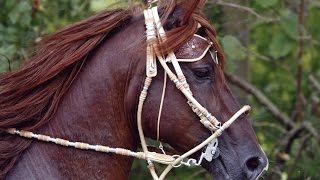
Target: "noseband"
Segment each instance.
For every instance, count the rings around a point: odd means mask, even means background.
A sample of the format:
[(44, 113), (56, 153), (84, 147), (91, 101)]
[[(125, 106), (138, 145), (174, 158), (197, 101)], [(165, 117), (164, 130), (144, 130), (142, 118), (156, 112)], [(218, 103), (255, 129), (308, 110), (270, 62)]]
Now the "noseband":
[[(86, 150), (90, 150), (107, 153), (113, 153), (147, 160), (148, 166), (153, 179), (163, 179), (173, 167), (178, 167), (182, 165), (190, 166), (193, 165), (197, 166), (201, 164), (202, 160), (205, 159), (210, 162), (219, 155), (218, 147), (218, 137), (240, 116), (250, 110), (250, 106), (245, 106), (237, 112), (227, 121), (223, 125), (205, 108), (195, 99), (178, 62), (194, 62), (199, 61), (209, 52), (214, 62), (218, 64), (217, 52), (214, 50), (213, 43), (205, 38), (195, 34), (187, 44), (183, 46), (176, 52), (170, 52), (166, 55), (160, 53), (157, 44), (163, 42), (166, 38), (165, 32), (160, 20), (156, 6), (150, 7), (144, 11), (145, 23), (146, 27), (147, 45), (146, 76), (143, 88), (139, 97), (139, 101), (137, 115), (137, 121), (138, 129), (141, 145), (143, 152), (134, 152), (130, 150), (121, 148), (115, 148), (99, 145), (92, 145), (81, 142), (71, 142), (67, 140), (34, 133), (27, 131), (21, 131), (14, 128), (7, 129), (6, 132), (11, 134), (18, 135), (23, 137), (36, 139), (42, 141), (54, 143), (60, 145)], [(165, 71), (165, 83), (167, 76), (185, 96), (188, 104), (194, 113), (199, 117), (200, 121), (212, 134), (200, 144), (182, 155), (174, 155), (172, 156), (148, 151), (148, 150), (142, 126), (142, 111), (145, 99), (147, 98), (148, 89), (152, 82), (152, 78), (157, 76), (157, 59)], [(164, 82), (163, 92), (161, 100), (157, 126), (157, 139), (159, 141), (161, 112), (166, 86)], [(154, 162), (162, 164), (168, 165), (159, 177), (155, 171)], [(191, 155), (207, 146), (201, 154), (199, 160), (191, 159), (185, 160)], [(168, 62), (174, 66), (175, 74), (168, 66)]]

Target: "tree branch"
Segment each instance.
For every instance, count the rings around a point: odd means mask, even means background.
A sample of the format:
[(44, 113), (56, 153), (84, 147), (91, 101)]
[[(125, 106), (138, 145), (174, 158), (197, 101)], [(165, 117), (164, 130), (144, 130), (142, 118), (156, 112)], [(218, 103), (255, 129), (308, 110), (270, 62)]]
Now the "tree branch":
[(268, 127), (270, 128), (279, 130), (281, 133), (285, 133), (287, 130), (283, 128), (284, 127), (278, 125), (278, 124), (267, 122), (253, 122), (253, 126), (256, 127)]
[(307, 135), (301, 139), (301, 141), (300, 145), (298, 149), (298, 152), (293, 162), (294, 162), (288, 172), (288, 179), (291, 179), (292, 173), (293, 175), (294, 170), (296, 167), (297, 163), (300, 159), (303, 151), (304, 150), (306, 145), (307, 145), (307, 141), (310, 139), (311, 135), (309, 134)]
[(308, 132), (309, 130), (310, 135), (311, 133), (317, 141), (320, 146), (320, 133), (319, 135), (318, 130), (316, 130), (310, 122), (305, 122), (304, 121), (303, 126)]
[[(264, 105), (269, 112), (284, 125), (287, 129), (292, 129), (296, 128), (300, 126), (299, 124), (295, 124), (290, 118), (279, 110), (277, 106), (268, 99), (261, 91), (256, 88), (251, 84), (233, 75), (231, 75), (225, 74), (227, 80), (249, 94), (254, 96), (260, 104)], [(304, 130), (308, 131), (311, 134), (316, 138), (319, 143), (320, 143), (320, 136), (318, 132), (313, 126), (312, 124), (308, 122), (304, 122), (302, 126)]]
[(35, 17), (39, 9), (40, 4), (39, 0), (33, 0), (32, 5), (32, 17)]
[(289, 131), (287, 132), (286, 136), (281, 139), (280, 141), (280, 145), (279, 145), (281, 149), (280, 150), (280, 151), (284, 151), (286, 154), (290, 154), (291, 148), (293, 143), (295, 139), (299, 138), (299, 135), (303, 132), (304, 128), (304, 126), (300, 125), (297, 124), (296, 126)]
[(243, 90), (249, 94), (253, 95), (258, 101), (258, 102), (266, 107), (269, 112), (285, 126), (291, 129), (292, 128), (294, 127), (294, 124), (289, 117), (280, 111), (276, 105), (272, 102), (259, 90), (252, 85), (245, 81), (233, 75), (224, 74), (229, 82), (235, 85)]
[(320, 92), (320, 84), (313, 75), (309, 75), (309, 77), (308, 77), (310, 82), (312, 83), (312, 84), (317, 90), (318, 91)]
[(252, 8), (248, 7), (233, 3), (225, 2), (222, 0), (210, 0), (212, 1), (208, 1), (214, 4), (221, 5), (221, 6), (225, 6), (238, 9), (241, 11), (244, 11), (254, 15), (257, 18), (268, 23), (279, 21), (280, 21), (280, 18), (276, 17), (278, 18), (273, 18), (265, 17), (259, 14), (255, 11)]
[(292, 148), (293, 143), (300, 135), (303, 131), (303, 126), (299, 124), (296, 124), (291, 130), (286, 132), (278, 142), (278, 145), (274, 146), (276, 147), (274, 151), (276, 156), (276, 169), (277, 169), (281, 172), (283, 172), (283, 169), (285, 164), (289, 159), (289, 155), (291, 151), (291, 146)]
[[(303, 100), (302, 81), (303, 66), (302, 61), (303, 56), (304, 52), (304, 47), (305, 47), (304, 43), (305, 39), (299, 38), (298, 45), (298, 56), (296, 61), (297, 65), (296, 76), (296, 94), (295, 105), (293, 113), (293, 121), (303, 122), (304, 120), (304, 113), (303, 109), (304, 105)], [(304, 0), (300, 0), (299, 10), (298, 23), (299, 23), (297, 28), (298, 28), (299, 35), (300, 37), (304, 36), (305, 10), (305, 2)]]

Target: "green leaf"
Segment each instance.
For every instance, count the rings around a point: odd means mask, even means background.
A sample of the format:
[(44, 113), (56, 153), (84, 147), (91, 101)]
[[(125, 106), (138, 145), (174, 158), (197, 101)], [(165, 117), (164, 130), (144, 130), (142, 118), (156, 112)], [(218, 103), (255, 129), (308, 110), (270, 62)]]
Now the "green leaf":
[(320, 27), (319, 23), (320, 13), (319, 9), (320, 5), (320, 1), (319, 3), (319, 7), (313, 7), (310, 9), (307, 19), (308, 17), (307, 24), (308, 24), (307, 27), (311, 34), (314, 39), (320, 39)]
[(296, 14), (289, 10), (285, 10), (281, 12), (281, 20), (280, 24), (283, 29), (289, 37), (296, 40), (297, 38), (298, 40), (298, 18)]
[(236, 38), (236, 37), (228, 35), (222, 38), (222, 46), (228, 58), (228, 59), (233, 60), (241, 60), (246, 58), (246, 53), (245, 49), (242, 45), (240, 41)]
[(29, 12), (27, 13), (31, 12), (31, 5), (29, 4), (32, 4), (28, 2), (30, 1), (22, 1), (18, 3), (17, 9), (18, 11), (23, 13), (24, 12)]
[(276, 5), (278, 2), (278, 0), (256, 0), (256, 3), (260, 6), (264, 8), (266, 8)]
[(14, 24), (16, 24), (20, 16), (19, 12), (16, 12), (15, 9), (8, 14), (8, 18), (9, 18), (11, 23)]
[[(91, 4), (91, 9), (94, 11), (100, 11), (106, 8), (110, 5), (110, 3), (106, 3), (106, 1), (104, 0), (92, 0), (90, 6)], [(114, 0), (111, 0), (111, 3), (114, 3)]]
[(293, 50), (294, 46), (294, 41), (291, 40), (286, 34), (279, 32), (277, 33), (276, 33), (272, 39), (270, 44), (269, 47), (270, 53), (273, 58), (276, 59), (286, 56)]

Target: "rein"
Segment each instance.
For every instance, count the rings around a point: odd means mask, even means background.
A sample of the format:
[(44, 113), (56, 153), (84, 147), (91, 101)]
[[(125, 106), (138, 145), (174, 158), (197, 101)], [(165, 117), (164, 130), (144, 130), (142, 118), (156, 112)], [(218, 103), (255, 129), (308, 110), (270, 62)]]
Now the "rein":
[[(169, 52), (165, 57), (157, 48), (157, 43), (165, 40), (166, 36), (160, 20), (156, 6), (152, 7), (150, 6), (144, 13), (146, 29), (147, 43), (146, 76), (143, 88), (139, 97), (139, 101), (137, 113), (137, 121), (138, 129), (142, 150), (142, 152), (136, 152), (122, 148), (116, 148), (100, 145), (93, 145), (81, 142), (72, 142), (68, 140), (52, 137), (27, 131), (19, 130), (14, 128), (10, 128), (4, 131), (10, 134), (19, 136), (57, 144), (62, 146), (71, 147), (84, 150), (89, 150), (106, 153), (114, 153), (120, 155), (129, 156), (147, 161), (149, 170), (154, 180), (164, 179), (171, 169), (182, 165), (189, 166), (199, 166), (204, 158), (205, 159), (210, 162), (219, 155), (218, 142), (218, 136), (243, 114), (251, 110), (250, 106), (244, 106), (232, 116), (229, 120), (222, 124), (201, 105), (194, 97), (178, 62), (193, 62), (201, 60), (206, 53), (210, 51), (213, 61), (218, 65), (218, 60), (216, 54), (214, 55), (211, 51), (213, 43), (209, 41), (205, 38), (195, 34), (193, 37), (199, 41), (206, 41), (208, 44), (201, 56), (194, 58), (187, 58), (177, 59), (175, 52)], [(176, 86), (185, 96), (188, 104), (194, 113), (198, 115), (200, 121), (206, 128), (212, 132), (212, 135), (210, 136), (200, 144), (185, 153), (181, 155), (168, 155), (160, 148), (163, 152), (163, 154), (149, 151), (146, 142), (142, 126), (142, 112), (144, 104), (148, 94), (148, 89), (152, 82), (152, 78), (157, 76), (157, 59), (165, 71), (163, 91), (159, 111), (157, 125), (157, 139), (159, 142), (160, 130), (160, 124), (162, 107), (165, 93), (167, 77), (174, 82)], [(158, 176), (155, 170), (154, 162), (166, 165), (168, 165), (164, 171)], [(201, 153), (199, 160), (193, 159), (191, 158), (187, 160), (188, 157), (205, 147), (207, 148)], [(175, 73), (171, 71), (167, 63), (172, 63)], [(191, 45), (191, 49), (195, 49), (195, 45)]]

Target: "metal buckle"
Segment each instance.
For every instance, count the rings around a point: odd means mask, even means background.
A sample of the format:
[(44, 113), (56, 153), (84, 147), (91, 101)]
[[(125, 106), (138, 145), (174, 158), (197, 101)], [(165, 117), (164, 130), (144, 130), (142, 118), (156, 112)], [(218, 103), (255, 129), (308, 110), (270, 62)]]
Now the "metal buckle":
[[(180, 162), (178, 163), (180, 164), (175, 165), (171, 165), (175, 168), (177, 168), (181, 166), (181, 165), (185, 165), (185, 166), (189, 167), (193, 165), (194, 166), (198, 166), (202, 163), (201, 162), (200, 160), (198, 163), (196, 159), (189, 158), (191, 159), (189, 159), (185, 162), (182, 158)], [(173, 157), (176, 159), (180, 159), (182, 157), (179, 155), (174, 155)]]
[(220, 150), (218, 148), (218, 140), (217, 138), (213, 140), (207, 145), (206, 149), (202, 152), (202, 153), (200, 157), (199, 162), (202, 163), (200, 162), (204, 159), (203, 158), (207, 160), (209, 162), (210, 162), (214, 159), (215, 159), (219, 156), (220, 152)]
[(162, 152), (162, 153), (166, 155), (166, 151), (165, 153), (164, 148), (161, 142), (160, 141), (159, 148)]
[[(180, 165), (184, 165), (188, 167), (193, 166), (191, 165), (197, 166), (201, 165), (201, 164), (204, 158), (205, 159), (209, 162), (210, 162), (214, 159), (215, 159), (219, 156), (220, 152), (219, 148), (218, 147), (218, 138), (214, 139), (209, 143), (208, 144), (205, 149), (201, 154), (200, 159), (199, 157), (198, 163), (196, 159), (193, 159), (191, 158), (184, 162), (182, 158), (178, 165), (174, 165), (172, 166), (176, 168), (182, 166)], [(176, 159), (180, 159), (180, 157), (182, 156), (178, 155), (171, 156)]]

